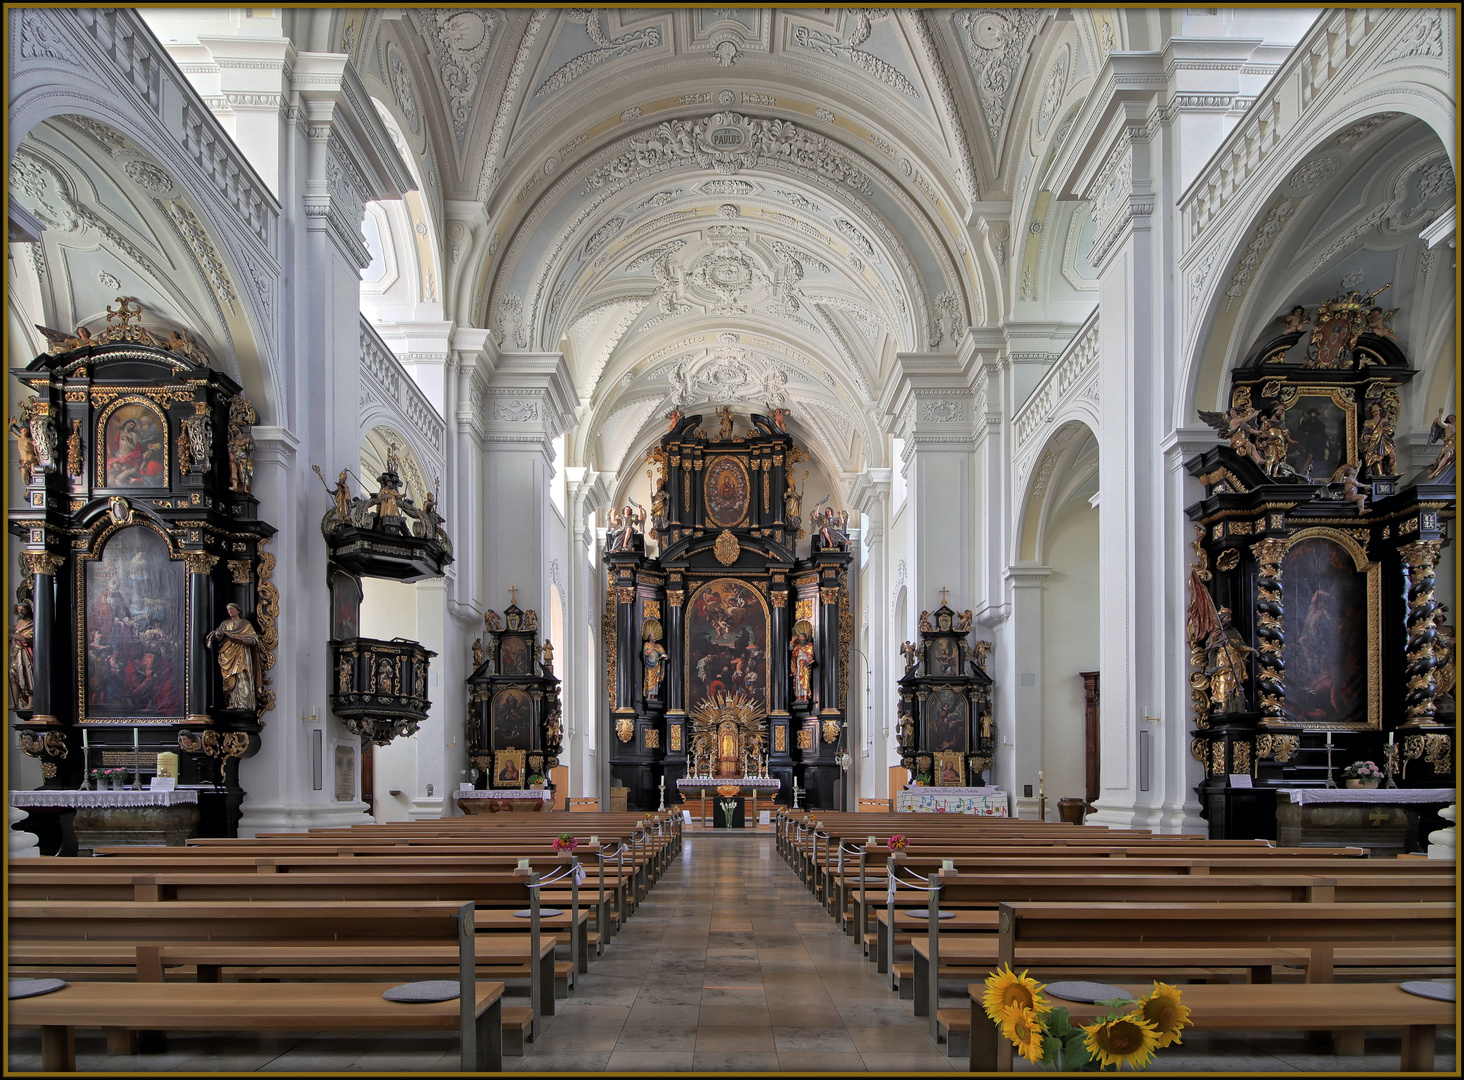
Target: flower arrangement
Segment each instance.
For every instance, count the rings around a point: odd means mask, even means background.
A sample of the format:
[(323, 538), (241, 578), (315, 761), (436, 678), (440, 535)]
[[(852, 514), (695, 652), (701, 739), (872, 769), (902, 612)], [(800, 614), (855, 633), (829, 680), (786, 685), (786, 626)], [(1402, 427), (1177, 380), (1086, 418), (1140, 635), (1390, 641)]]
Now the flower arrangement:
[(1382, 771), (1372, 760), (1355, 762), (1347, 766), (1343, 772), (1344, 779), (1375, 780), (1380, 780), (1384, 777)]
[(571, 852), (575, 850), (578, 845), (578, 841), (572, 834), (564, 833), (557, 836), (553, 842), (553, 849), (557, 852)]
[(131, 777), (131, 769), (119, 767), (117, 768), (98, 768), (89, 770), (89, 777), (94, 781), (100, 783), (105, 781), (109, 782), (115, 780), (124, 781)]
[(1180, 1031), (1189, 1024), (1190, 1009), (1181, 1004), (1181, 992), (1175, 987), (1155, 981), (1151, 994), (1136, 1000), (1112, 1000), (1099, 1002), (1110, 1011), (1087, 1024), (1074, 1025), (1066, 1008), (1053, 1005), (1041, 996), (1046, 986), (1029, 977), (1025, 969), (1019, 976), (1007, 965), (988, 976), (982, 1002), (986, 1013), (1021, 1056), (1045, 1068), (1061, 1071), (1097, 1071), (1111, 1064), (1116, 1070), (1127, 1064), (1133, 1070), (1147, 1068), (1156, 1050), (1180, 1042)]
[(892, 834), (887, 842), (887, 849), (892, 852), (901, 852), (905, 851), (908, 845), (908, 840), (903, 834)]
[(929, 786), (931, 782), (931, 775), (922, 773), (915, 776), (913, 780), (913, 786)]

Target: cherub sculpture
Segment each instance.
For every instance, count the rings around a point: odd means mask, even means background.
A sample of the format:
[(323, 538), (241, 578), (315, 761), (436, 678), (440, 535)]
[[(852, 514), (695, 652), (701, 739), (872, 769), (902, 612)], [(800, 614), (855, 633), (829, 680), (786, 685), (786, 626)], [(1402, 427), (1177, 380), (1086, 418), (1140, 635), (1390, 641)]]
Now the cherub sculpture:
[(1197, 413), (1201, 420), (1210, 426), (1224, 439), (1228, 440), (1231, 449), (1240, 456), (1248, 459), (1264, 470), (1266, 463), (1254, 440), (1261, 432), (1253, 423), (1260, 414), (1258, 409), (1245, 410), (1238, 406), (1232, 406), (1225, 414), (1201, 410)]
[(1430, 479), (1436, 479), (1455, 463), (1456, 414), (1452, 413), (1445, 417), (1442, 405), (1431, 425), (1428, 444), (1441, 443), (1440, 452), (1427, 468), (1427, 473)]

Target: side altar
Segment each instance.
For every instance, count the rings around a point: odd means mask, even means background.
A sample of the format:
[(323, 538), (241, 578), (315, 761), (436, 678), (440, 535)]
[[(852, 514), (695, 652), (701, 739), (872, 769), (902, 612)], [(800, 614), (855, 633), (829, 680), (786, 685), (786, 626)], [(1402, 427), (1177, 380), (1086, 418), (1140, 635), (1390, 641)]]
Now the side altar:
[[(654, 471), (650, 514), (629, 505), (612, 515), (606, 558), (608, 566), (603, 627), (610, 718), (611, 776), (625, 784), (631, 809), (653, 809), (661, 789), (699, 771), (726, 784), (761, 775), (778, 781), (772, 798), (784, 804), (795, 785), (806, 790), (809, 808), (836, 807), (844, 746), (852, 615), (847, 576), (851, 557), (846, 513), (820, 504), (804, 524), (799, 470), (807, 455), (787, 430), (787, 411), (769, 406), (769, 415), (751, 414), (749, 428), (741, 434), (729, 407), (718, 409), (719, 432), (710, 438), (699, 415), (669, 414), (669, 430), (645, 457)], [(799, 540), (809, 534), (808, 556), (799, 558)], [(657, 543), (658, 555), (648, 554), (647, 540)]]

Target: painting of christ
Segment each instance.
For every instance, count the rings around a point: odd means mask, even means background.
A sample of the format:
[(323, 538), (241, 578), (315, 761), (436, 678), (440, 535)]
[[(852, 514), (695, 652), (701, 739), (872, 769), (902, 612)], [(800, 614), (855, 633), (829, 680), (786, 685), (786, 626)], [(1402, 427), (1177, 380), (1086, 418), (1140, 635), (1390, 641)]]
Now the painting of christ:
[(167, 484), (165, 451), (166, 438), (163, 420), (150, 405), (129, 403), (116, 408), (106, 420), (104, 445), (106, 449), (105, 482), (107, 487), (163, 487)]
[(1367, 574), (1358, 570), (1351, 555), (1332, 539), (1311, 536), (1292, 545), (1282, 563), (1286, 600), (1286, 686), (1285, 711), (1287, 719), (1298, 724), (1367, 722), (1367, 674), (1363, 659), (1367, 654)]
[(757, 590), (740, 580), (722, 578), (708, 582), (695, 592), (689, 604), (686, 623), (687, 703), (692, 707), (716, 695), (729, 695), (739, 692), (758, 699), (766, 706), (766, 681), (769, 616), (765, 600)]
[(943, 689), (929, 695), (924, 707), (926, 712), (926, 744), (924, 748), (928, 751), (953, 751), (964, 753), (968, 750), (968, 703), (963, 695), (952, 689)]

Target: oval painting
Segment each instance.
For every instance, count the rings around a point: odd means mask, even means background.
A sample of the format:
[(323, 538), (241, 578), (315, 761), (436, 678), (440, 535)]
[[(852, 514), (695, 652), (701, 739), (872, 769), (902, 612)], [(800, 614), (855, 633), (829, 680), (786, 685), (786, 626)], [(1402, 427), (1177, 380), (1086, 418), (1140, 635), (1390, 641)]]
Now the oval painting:
[(747, 515), (750, 492), (749, 477), (741, 461), (729, 456), (720, 456), (712, 460), (707, 467), (705, 475), (705, 502), (709, 519), (717, 526), (730, 527), (742, 524)]

